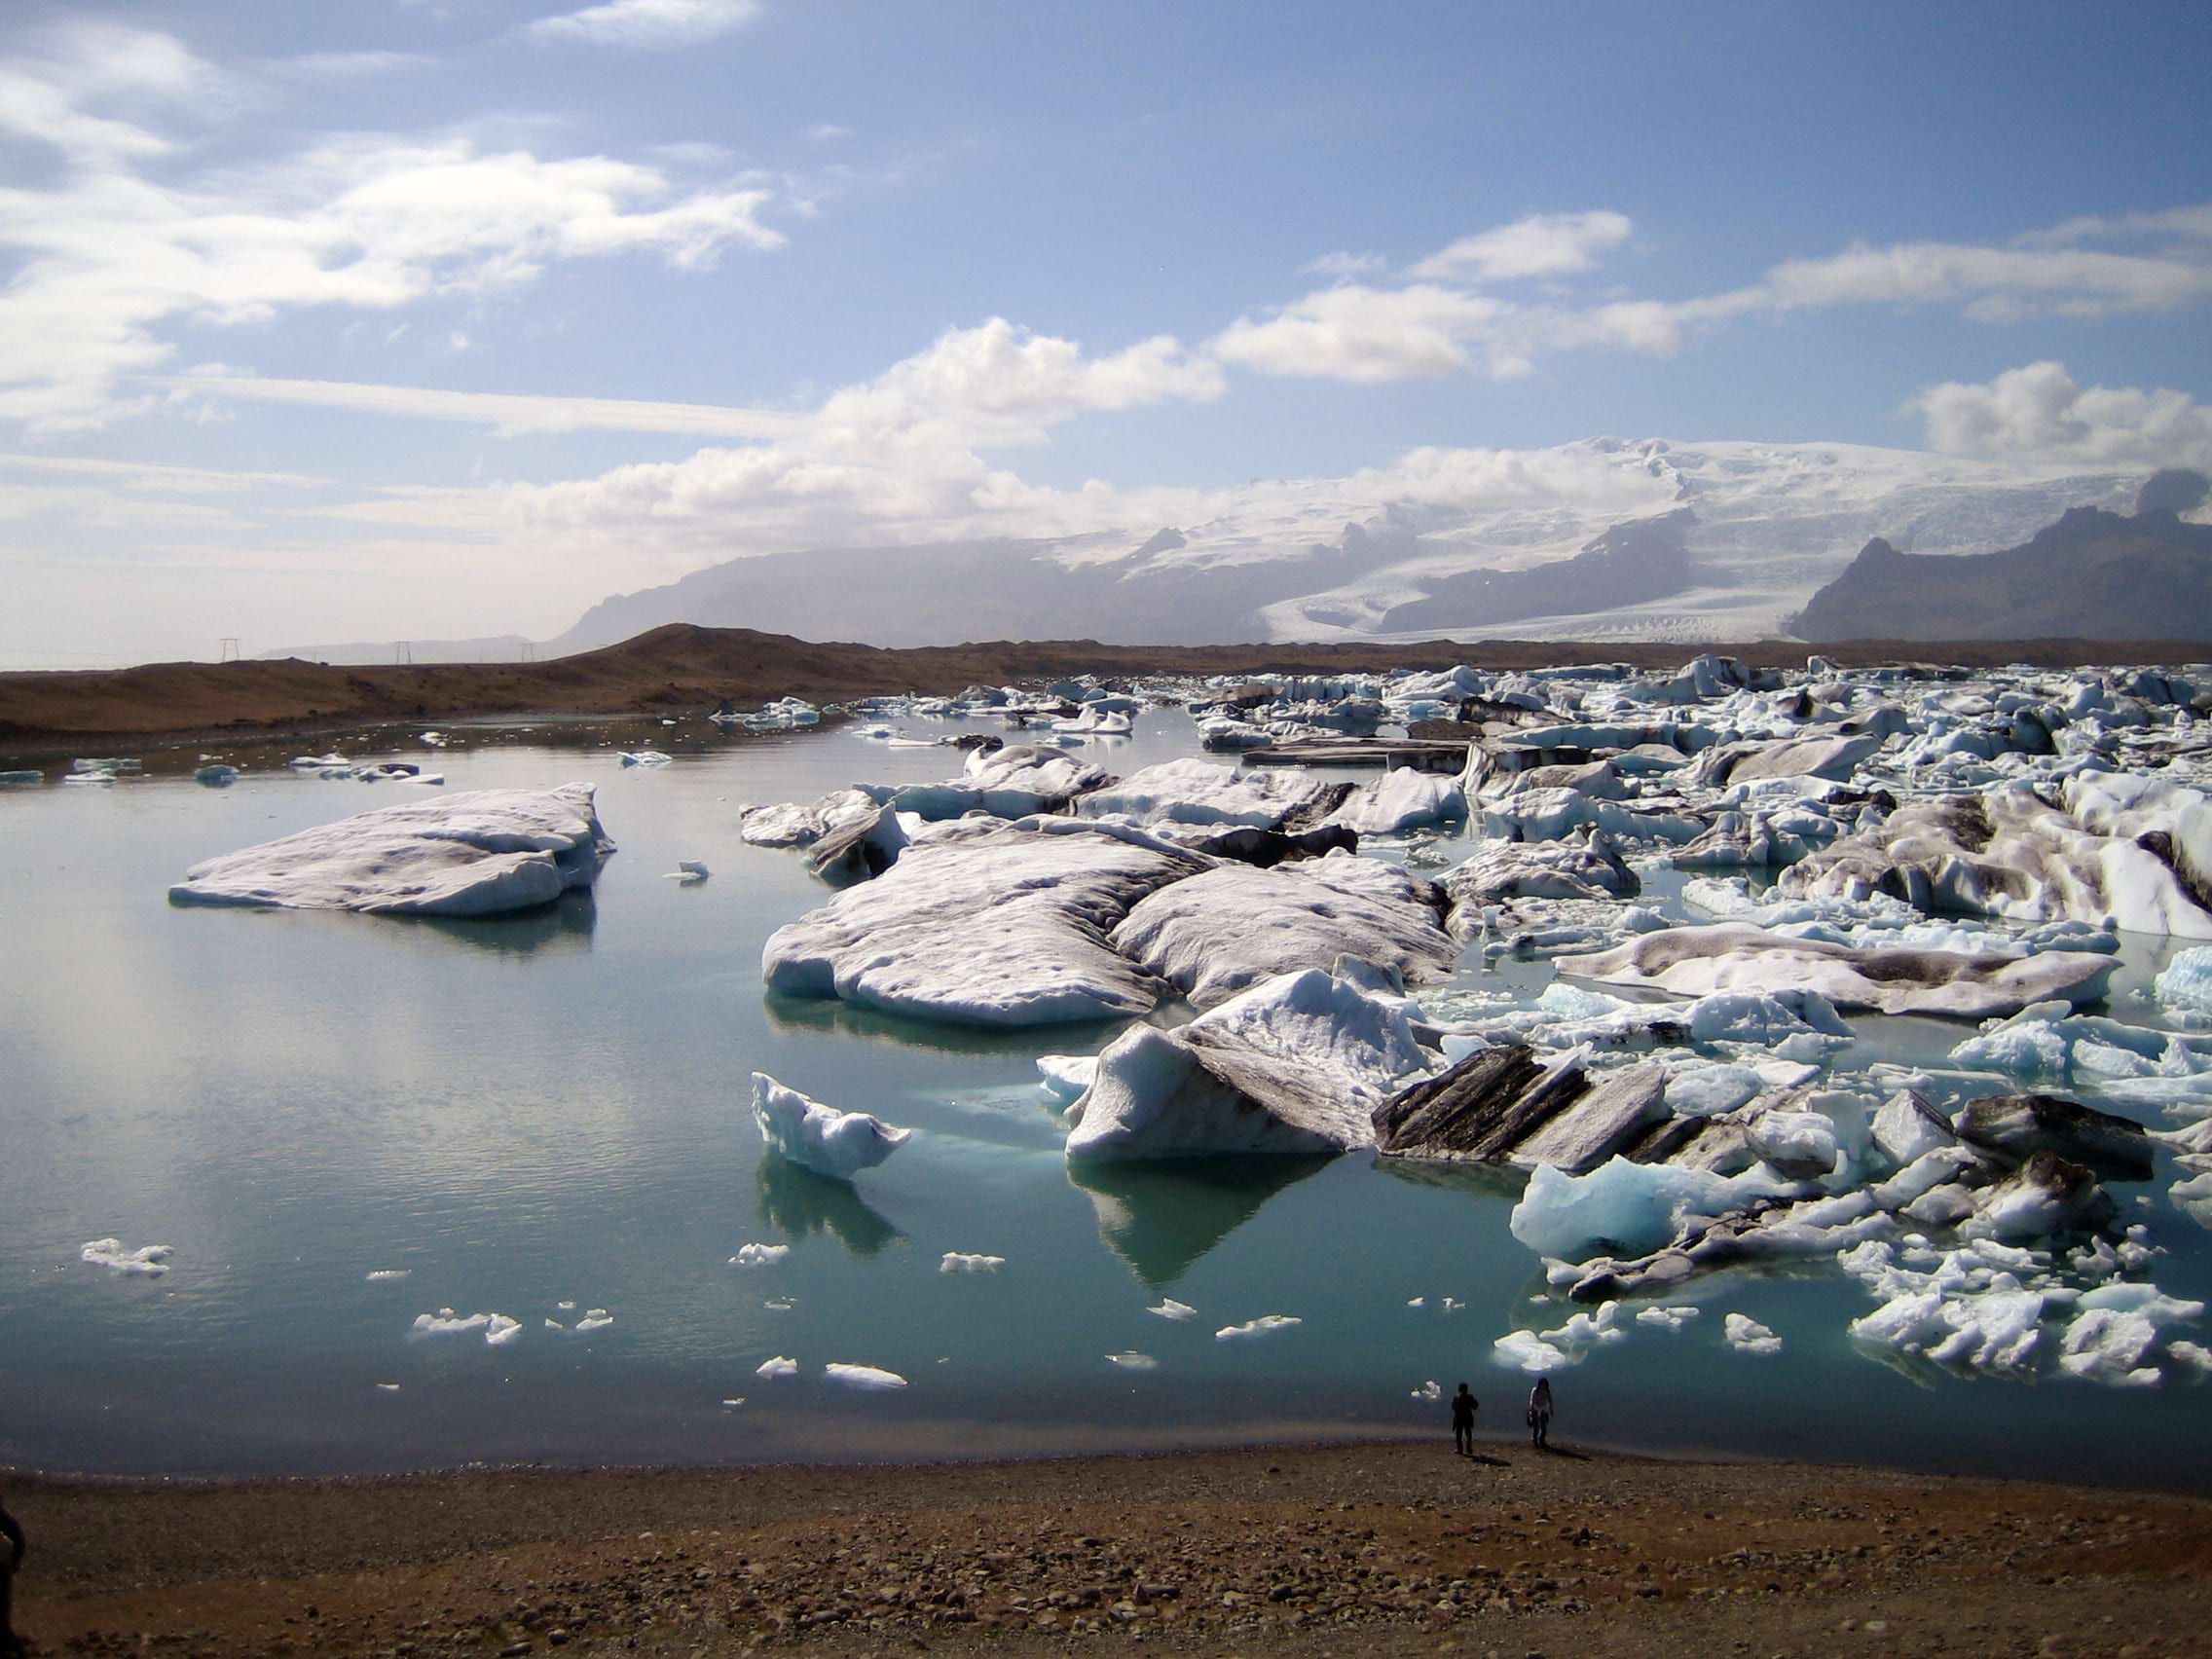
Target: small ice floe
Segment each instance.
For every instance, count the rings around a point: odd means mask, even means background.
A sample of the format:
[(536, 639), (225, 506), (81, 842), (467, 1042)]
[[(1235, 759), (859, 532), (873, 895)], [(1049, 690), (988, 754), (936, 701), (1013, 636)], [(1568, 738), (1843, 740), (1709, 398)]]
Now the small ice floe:
[(1412, 1398), (1429, 1402), (1434, 1402), (1442, 1397), (1440, 1383), (1434, 1380), (1428, 1380), (1419, 1386), (1409, 1391)]
[(556, 1303), (557, 1309), (564, 1310), (573, 1310), (577, 1305), (573, 1300), (563, 1300)]
[(1198, 1317), (1198, 1310), (1194, 1307), (1171, 1298), (1163, 1298), (1162, 1302), (1146, 1309), (1149, 1313), (1174, 1321), (1188, 1321)]
[(578, 1332), (587, 1332), (607, 1327), (614, 1322), (612, 1315), (603, 1309), (591, 1309), (586, 1311), (585, 1316), (578, 1320), (573, 1328)]
[(795, 1298), (779, 1296), (765, 1299), (762, 1305), (764, 1309), (775, 1311), (790, 1311), (797, 1306)]
[(210, 788), (223, 788), (235, 783), (240, 775), (239, 768), (225, 764), (212, 763), (197, 767), (193, 775), (196, 782)]
[(677, 869), (665, 875), (664, 879), (674, 880), (683, 885), (694, 885), (708, 879), (712, 872), (702, 861), (687, 860), (679, 862)]
[(1636, 1321), (1641, 1324), (1677, 1331), (1690, 1321), (1700, 1316), (1701, 1309), (1694, 1306), (1671, 1305), (1643, 1309), (1636, 1314)]
[(866, 1391), (889, 1391), (907, 1387), (907, 1380), (896, 1373), (872, 1366), (842, 1362), (832, 1362), (826, 1365), (824, 1373), (828, 1380)]
[(170, 1269), (167, 1259), (173, 1248), (167, 1245), (152, 1245), (127, 1251), (119, 1238), (110, 1236), (90, 1241), (81, 1246), (80, 1260), (86, 1264), (105, 1267), (116, 1272), (129, 1275), (154, 1277), (163, 1275)]
[(370, 1271), (365, 1276), (367, 1282), (390, 1282), (404, 1279), (410, 1276), (412, 1270), (404, 1269), (385, 1269)]
[(1137, 1351), (1129, 1350), (1106, 1355), (1108, 1362), (1121, 1369), (1132, 1371), (1147, 1372), (1158, 1369), (1159, 1361), (1154, 1357)]
[(1771, 1329), (1744, 1314), (1731, 1312), (1724, 1318), (1724, 1337), (1729, 1346), (1741, 1352), (1759, 1355), (1772, 1355), (1782, 1351), (1783, 1340)]
[(429, 747), (440, 748), (447, 746), (450, 740), (447, 734), (436, 730), (427, 730), (419, 734), (418, 741)]
[(1599, 1346), (1620, 1341), (1628, 1334), (1619, 1327), (1623, 1308), (1616, 1301), (1601, 1305), (1595, 1312), (1576, 1312), (1558, 1328), (1544, 1332), (1515, 1331), (1493, 1343), (1493, 1360), (1533, 1375), (1578, 1363)]
[(400, 1390), (401, 1384), (397, 1382), (378, 1382), (374, 1385), (379, 1391), (391, 1392), (396, 1392)]
[(673, 757), (665, 753), (649, 749), (637, 752), (618, 752), (621, 764), (625, 767), (645, 767), (649, 768), (663, 766), (671, 763)]
[(1215, 1336), (1217, 1341), (1244, 1340), (1261, 1336), (1297, 1326), (1303, 1322), (1300, 1317), (1275, 1314), (1267, 1314), (1239, 1325), (1226, 1326), (1217, 1330)]
[(724, 1409), (733, 1409), (741, 1407), (746, 1403), (746, 1397), (723, 1398), (720, 1403)]
[(861, 1170), (881, 1162), (914, 1134), (911, 1129), (895, 1127), (866, 1113), (838, 1111), (784, 1086), (765, 1073), (752, 1073), (754, 1118), (765, 1144), (777, 1154), (822, 1175), (848, 1180)]
[(1440, 1303), (1441, 1309), (1446, 1312), (1462, 1310), (1465, 1306), (1463, 1301), (1447, 1295), (1441, 1298)]
[(418, 1315), (411, 1327), (411, 1334), (422, 1336), (460, 1334), (481, 1330), (490, 1346), (504, 1346), (518, 1337), (523, 1328), (520, 1320), (500, 1313), (477, 1312), (463, 1317), (451, 1308), (443, 1308), (435, 1313)]
[(1417, 1296), (1408, 1300), (1406, 1307), (1419, 1309), (1425, 1305), (1425, 1297)]
[(729, 1258), (729, 1265), (751, 1268), (772, 1265), (781, 1261), (790, 1254), (791, 1245), (752, 1242), (741, 1246), (738, 1253)]
[(43, 783), (44, 772), (36, 769), (10, 769), (0, 771), (0, 787), (36, 787)]
[(941, 1258), (940, 1272), (943, 1273), (995, 1273), (1007, 1261), (1003, 1256), (947, 1251)]
[(546, 1329), (565, 1331), (569, 1328), (561, 1322), (550, 1317), (546, 1317), (543, 1322)]
[(756, 1375), (765, 1379), (772, 1380), (795, 1377), (798, 1371), (798, 1364), (794, 1357), (775, 1356), (765, 1361), (756, 1368)]

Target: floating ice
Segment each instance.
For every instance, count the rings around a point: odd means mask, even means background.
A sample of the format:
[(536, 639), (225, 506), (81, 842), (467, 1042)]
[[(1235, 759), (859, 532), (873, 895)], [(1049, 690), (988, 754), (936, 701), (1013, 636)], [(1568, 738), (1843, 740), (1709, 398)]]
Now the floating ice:
[(1782, 1351), (1784, 1342), (1771, 1329), (1744, 1314), (1731, 1312), (1724, 1317), (1724, 1338), (1729, 1346), (1741, 1352), (1761, 1355), (1771, 1355)]
[(1062, 1105), (1072, 1103), (1089, 1088), (1095, 1077), (1096, 1055), (1040, 1055), (1035, 1063), (1042, 1080), (1041, 1087)]
[(573, 1328), (580, 1333), (606, 1327), (614, 1322), (612, 1316), (604, 1309), (589, 1309), (584, 1317), (578, 1320)]
[(798, 1373), (798, 1362), (793, 1358), (786, 1356), (775, 1356), (765, 1361), (756, 1368), (756, 1375), (770, 1380), (793, 1377)]
[(595, 818), (592, 785), (571, 784), (550, 791), (476, 791), (434, 801), (377, 809), (194, 866), (168, 895), (172, 903), (346, 909), (375, 913), (483, 915), (535, 907), (593, 882), (604, 860), (615, 850)]
[(1159, 1362), (1155, 1357), (1132, 1350), (1105, 1355), (1108, 1362), (1122, 1369), (1133, 1371), (1148, 1372), (1158, 1368)]
[(2179, 951), (2154, 980), (2154, 992), (2159, 1001), (2171, 1009), (2212, 1014), (2212, 946), (2200, 946)]
[(1216, 1341), (1245, 1340), (1295, 1327), (1303, 1322), (1300, 1317), (1275, 1314), (1266, 1314), (1242, 1324), (1223, 1327), (1215, 1333)]
[(946, 1251), (942, 1256), (940, 1269), (940, 1273), (994, 1273), (1007, 1262), (1003, 1256)]
[(485, 1341), (492, 1346), (504, 1346), (518, 1338), (523, 1328), (520, 1320), (506, 1315), (494, 1313), (485, 1329)]
[(1689, 1214), (1719, 1216), (1760, 1199), (1797, 1193), (1799, 1186), (1757, 1164), (1731, 1177), (1669, 1164), (1639, 1164), (1618, 1156), (1587, 1174), (1573, 1175), (1548, 1165), (1536, 1167), (1509, 1220), (1512, 1235), (1541, 1256), (1581, 1261), (1593, 1245), (1620, 1254), (1641, 1254), (1669, 1242)]
[(1567, 1353), (1544, 1341), (1533, 1332), (1516, 1331), (1494, 1341), (1493, 1357), (1497, 1363), (1533, 1375), (1540, 1375), (1560, 1370), (1572, 1363)]
[(1463, 820), (1467, 815), (1467, 804), (1456, 778), (1405, 767), (1387, 771), (1382, 779), (1359, 786), (1329, 820), (1346, 826), (1361, 835), (1391, 835), (1427, 825)]
[(685, 885), (692, 885), (704, 881), (710, 877), (711, 871), (702, 861), (679, 861), (678, 868), (664, 877)]
[(764, 1309), (776, 1311), (789, 1311), (796, 1307), (796, 1300), (791, 1297), (779, 1296), (765, 1299), (762, 1305)]
[[(790, 1254), (791, 1246), (787, 1244), (756, 1242), (749, 1242), (741, 1246), (737, 1254), (729, 1258), (729, 1265), (751, 1268), (772, 1265), (781, 1261)], [(563, 1307), (573, 1307), (571, 1303)]]
[(119, 1238), (110, 1236), (90, 1241), (81, 1246), (80, 1260), (86, 1264), (101, 1266), (121, 1274), (151, 1277), (161, 1276), (169, 1271), (168, 1256), (173, 1253), (171, 1246), (159, 1244), (127, 1251)]
[(652, 768), (670, 764), (673, 757), (665, 753), (647, 749), (638, 752), (618, 752), (621, 765), (625, 767), (640, 767)]
[(1667, 1305), (1646, 1308), (1639, 1310), (1636, 1315), (1637, 1323), (1677, 1331), (1701, 1314), (1701, 1309), (1694, 1306), (1682, 1305)]
[(829, 1380), (853, 1387), (869, 1391), (889, 1391), (907, 1387), (907, 1380), (898, 1374), (872, 1366), (840, 1362), (833, 1362), (825, 1366), (825, 1375)]
[(1146, 1309), (1149, 1313), (1175, 1321), (1189, 1321), (1198, 1317), (1198, 1311), (1196, 1308), (1171, 1298), (1164, 1298), (1161, 1304)]
[(411, 1327), (412, 1334), (423, 1336), (461, 1334), (481, 1330), (487, 1343), (494, 1346), (503, 1346), (516, 1338), (522, 1329), (520, 1321), (504, 1314), (482, 1312), (461, 1316), (453, 1308), (442, 1308), (434, 1314), (418, 1314)]
[(195, 781), (211, 788), (223, 788), (235, 783), (240, 774), (239, 768), (225, 764), (211, 763), (197, 767), (193, 775)]
[(1321, 794), (1324, 785), (1297, 770), (1242, 770), (1190, 757), (1156, 764), (1083, 796), (1077, 809), (1086, 817), (1115, 816), (1143, 824), (1238, 825), (1274, 830), (1300, 808), (1309, 805)]
[(839, 1112), (785, 1087), (763, 1073), (753, 1073), (755, 1120), (764, 1142), (773, 1152), (819, 1174), (848, 1180), (861, 1170), (881, 1162), (912, 1136), (913, 1130), (894, 1127), (867, 1114)]
[(725, 1408), (731, 1409), (742, 1407), (746, 1402), (746, 1397), (731, 1397), (722, 1399), (719, 1403)]
[(1434, 1402), (1442, 1398), (1441, 1384), (1436, 1380), (1429, 1380), (1410, 1391), (1411, 1397), (1428, 1402)]
[(411, 1274), (412, 1270), (404, 1269), (393, 1270), (392, 1269), (371, 1271), (365, 1275), (367, 1282), (386, 1282), (403, 1279)]

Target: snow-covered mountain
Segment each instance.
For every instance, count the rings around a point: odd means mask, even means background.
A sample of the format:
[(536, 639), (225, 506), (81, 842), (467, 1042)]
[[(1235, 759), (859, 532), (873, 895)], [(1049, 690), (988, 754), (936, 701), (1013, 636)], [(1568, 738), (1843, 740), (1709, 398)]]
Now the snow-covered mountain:
[(553, 648), (582, 649), (675, 620), (894, 645), (1008, 638), (1093, 638), (1110, 643), (1516, 637), (1700, 642), (1772, 637), (1874, 536), (1908, 554), (1980, 554), (2021, 543), (2071, 506), (2129, 509), (2147, 470), (2092, 472), (1849, 445), (1598, 439), (1538, 451), (1417, 450), (1390, 467), (1337, 480), (1260, 482), (1227, 496), (1205, 521), (1061, 537), (799, 550), (730, 560), (663, 586), (596, 605)]

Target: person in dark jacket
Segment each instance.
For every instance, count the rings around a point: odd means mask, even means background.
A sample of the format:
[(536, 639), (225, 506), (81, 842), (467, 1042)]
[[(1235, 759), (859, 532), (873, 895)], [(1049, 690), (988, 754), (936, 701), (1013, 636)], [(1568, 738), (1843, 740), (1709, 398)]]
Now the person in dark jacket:
[(20, 1659), (26, 1650), (12, 1625), (12, 1599), (14, 1578), (26, 1553), (25, 1537), (20, 1526), (0, 1501), (0, 1536), (5, 1538), (9, 1552), (6, 1560), (0, 1563), (0, 1659)]
[(1456, 1453), (1465, 1456), (1473, 1456), (1472, 1434), (1479, 1402), (1471, 1393), (1467, 1384), (1461, 1382), (1452, 1401), (1452, 1419)]
[(1547, 1449), (1549, 1428), (1554, 1413), (1553, 1391), (1548, 1377), (1542, 1377), (1534, 1385), (1530, 1396), (1527, 1417), (1533, 1446)]

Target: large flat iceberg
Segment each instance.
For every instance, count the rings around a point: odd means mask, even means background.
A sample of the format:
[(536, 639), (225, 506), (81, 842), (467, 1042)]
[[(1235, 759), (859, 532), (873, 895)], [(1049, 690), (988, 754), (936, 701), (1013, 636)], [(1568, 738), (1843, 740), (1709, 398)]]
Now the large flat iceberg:
[(593, 785), (573, 782), (548, 791), (485, 791), (376, 809), (194, 866), (168, 895), (172, 903), (336, 909), (390, 914), (488, 915), (535, 907), (594, 881), (603, 861), (615, 850), (595, 817)]

